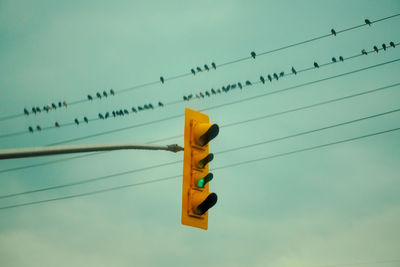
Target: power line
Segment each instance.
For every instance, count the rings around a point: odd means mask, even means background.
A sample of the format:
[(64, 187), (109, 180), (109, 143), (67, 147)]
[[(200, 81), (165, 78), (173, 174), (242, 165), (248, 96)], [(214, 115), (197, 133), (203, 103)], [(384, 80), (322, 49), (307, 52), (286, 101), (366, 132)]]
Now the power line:
[[(315, 146), (283, 153), (273, 155), (269, 156), (246, 161), (240, 162), (219, 167), (212, 169), (215, 170), (219, 170), (248, 164), (280, 157), (317, 149), (335, 145), (343, 143), (349, 142), (383, 134), (400, 130), (400, 127), (387, 130), (356, 137), (333, 142)], [(60, 200), (86, 196), (91, 195), (122, 189), (147, 184), (161, 182), (166, 180), (170, 180), (175, 179), (181, 177), (181, 175), (176, 175), (174, 176), (170, 176), (158, 179), (151, 180), (143, 182), (124, 185), (89, 192), (61, 197), (23, 203), (0, 207), (0, 210), (15, 208), (24, 206), (28, 206), (42, 203), (51, 202)]]
[[(219, 127), (222, 128), (229, 127), (259, 120), (277, 116), (286, 114), (311, 108), (344, 100), (349, 99), (360, 96), (365, 95), (384, 90), (395, 87), (400, 85), (400, 82), (389, 85), (381, 87), (358, 93), (325, 101), (320, 102), (313, 104), (300, 107), (279, 112), (272, 113), (257, 117), (249, 119), (222, 125)], [(80, 158), (87, 157), (95, 155), (102, 153), (107, 153), (105, 152), (100, 152), (98, 153), (93, 153), (76, 156), (64, 159), (59, 159), (36, 164), (29, 165), (18, 167), (0, 170), (0, 173), (4, 173), (6, 172), (20, 170), (33, 167), (47, 165), (59, 162), (67, 161)], [(155, 140), (148, 142), (149, 144), (178, 138), (184, 135), (176, 135), (169, 137)]]
[[(366, 120), (390, 114), (400, 111), (400, 108), (393, 110), (360, 118), (324, 127), (307, 131), (304, 131), (296, 134), (288, 135), (283, 137), (266, 140), (264, 141), (238, 147), (217, 152), (213, 154), (222, 154), (249, 148), (279, 141), (313, 133), (342, 126), (347, 125)], [(183, 161), (177, 161), (155, 165), (114, 174), (94, 178), (66, 184), (55, 186), (48, 187), (39, 189), (4, 195), (0, 195), (0, 199), (8, 198), (23, 195), (40, 192), (67, 187), (88, 183), (111, 178), (118, 176), (124, 175), (146, 170), (167, 166), (179, 163)]]
[[(284, 46), (263, 52), (257, 54), (257, 57), (273, 53), (304, 44), (332, 36), (334, 35), (330, 33), (299, 42), (294, 43)], [(119, 94), (135, 90), (157, 84), (164, 83), (159, 80), (145, 83), (127, 88), (116, 91), (114, 94)], [(219, 68), (248, 60), (249, 60), (253, 57), (251, 56), (236, 59), (223, 63), (217, 65), (216, 68)], [(360, 28), (368, 25), (365, 23), (358, 25), (354, 26), (341, 30), (336, 31), (337, 34), (342, 33)], [(165, 81), (173, 80), (193, 75), (189, 72), (169, 77), (164, 79)], [(4, 121), (10, 119), (25, 116), (22, 112), (21, 114), (17, 114), (0, 117), (0, 121)], [(400, 16), (400, 13), (396, 14), (372, 21), (370, 24), (378, 23), (395, 17)], [(84, 99), (72, 101), (68, 103), (69, 106), (84, 103), (90, 101), (89, 99), (85, 98)]]
[(348, 263), (337, 264), (323, 265), (319, 265), (314, 267), (333, 267), (346, 266), (350, 266), (367, 265), (372, 264), (389, 263), (395, 263), (400, 262), (400, 260), (384, 260), (380, 261), (368, 262)]
[[(376, 50), (369, 50), (371, 51), (366, 51), (344, 58), (342, 59), (347, 61), (353, 59), (376, 52)], [(313, 67), (309, 67), (302, 69), (297, 70), (295, 74), (292, 70), (292, 72), (287, 73), (282, 77), (279, 79), (292, 75), (297, 75), (298, 73), (307, 72), (305, 71), (315, 70), (316, 68), (314, 65)], [(69, 123), (60, 124), (57, 126), (52, 126), (44, 127), (39, 131), (43, 131), (57, 128), (62, 127), (64, 128), (68, 126), (73, 126), (76, 124), (71, 122)], [(21, 131), (2, 135), (0, 135), (0, 138), (4, 138), (17, 136), (21, 135), (28, 134), (28, 131), (24, 130), (25, 131)], [(336, 64), (340, 62), (341, 61), (329, 61), (331, 62), (324, 63), (319, 65), (318, 68), (320, 68), (328, 66), (332, 64)], [(178, 100), (177, 100), (165, 103), (162, 107), (181, 103), (186, 101)], [(247, 87), (262, 83), (259, 81), (254, 81), (249, 85), (243, 84), (242, 88), (243, 87)], [(94, 117), (89, 120), (90, 121), (97, 121), (102, 119), (98, 117)], [(386, 48), (381, 48), (377, 49), (377, 51), (386, 50), (390, 48), (388, 47)], [(394, 47), (400, 44), (400, 42), (395, 44), (393, 42), (393, 47)], [(202, 94), (202, 92), (199, 93)]]

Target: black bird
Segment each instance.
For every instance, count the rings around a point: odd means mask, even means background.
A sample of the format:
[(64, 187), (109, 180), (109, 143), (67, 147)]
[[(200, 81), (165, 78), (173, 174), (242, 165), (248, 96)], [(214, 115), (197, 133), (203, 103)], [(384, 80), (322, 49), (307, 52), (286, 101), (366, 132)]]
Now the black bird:
[[(112, 114), (114, 118), (115, 118), (117, 114), (116, 113), (115, 111), (112, 111)], [(132, 109), (134, 109), (133, 107)]]
[(207, 64), (205, 64), (204, 67), (205, 70), (208, 71), (209, 71), (209, 68)]
[(61, 108), (62, 107), (62, 103), (60, 102), (58, 102), (58, 107)]
[(391, 41), (390, 44), (391, 47), (395, 48), (395, 46), (394, 42)]
[(66, 109), (67, 105), (67, 102), (65, 101), (63, 101), (63, 105)]
[(345, 59), (341, 56), (339, 56), (339, 60), (343, 62), (344, 60)]
[(161, 107), (165, 106), (164, 105), (162, 102), (158, 102), (158, 106)]
[(215, 70), (216, 68), (216, 64), (213, 62), (212, 61), (211, 65)]
[(364, 55), (368, 55), (368, 54), (365, 49), (362, 49), (361, 53)]
[(332, 57), (332, 62), (335, 62), (336, 64), (337, 61), (335, 57)]
[(315, 68), (319, 68), (319, 66), (317, 62), (314, 62), (314, 66)]
[(118, 110), (115, 112), (118, 117), (120, 114), (120, 112)]
[(194, 69), (191, 69), (191, 72), (194, 76), (195, 74), (196, 73)]
[(58, 107), (54, 104), (56, 103), (52, 103), (51, 105), (53, 109), (56, 109)]
[(220, 91), (222, 90), (218, 89), (215, 91), (220, 94), (222, 92)]
[(331, 31), (332, 35), (336, 36), (336, 32), (332, 27)]
[(260, 76), (260, 79), (263, 84), (265, 84), (265, 80), (263, 76)]
[(47, 112), (51, 109), (49, 105), (45, 106), (44, 105), (43, 110), (45, 110)]
[(28, 110), (25, 108), (24, 109), (24, 114), (28, 116), (29, 114)]
[(104, 97), (108, 97), (108, 95), (106, 91), (103, 91), (103, 95)]
[(160, 78), (160, 80), (163, 84), (164, 83), (164, 79), (162, 75)]
[(383, 50), (386, 51), (387, 46), (386, 45), (384, 42), (382, 45)]
[(373, 48), (376, 53), (380, 52), (379, 51), (377, 47), (378, 46), (374, 46)]
[(202, 72), (202, 69), (199, 67), (198, 67), (195, 69), (199, 72)]
[(100, 119), (104, 119), (104, 116), (100, 113), (99, 112), (98, 116)]
[(231, 87), (233, 89), (235, 89), (237, 85), (236, 84), (232, 84)]
[(183, 96), (183, 100), (186, 101), (190, 100), (185, 96)]
[(205, 91), (205, 95), (209, 97), (210, 97), (210, 93), (207, 91)]
[(30, 125), (28, 128), (29, 132), (33, 133), (33, 129)]
[(138, 110), (141, 111), (143, 111), (143, 108), (139, 106), (138, 105)]
[(41, 111), (39, 107), (36, 107), (36, 110), (39, 114)]
[(279, 77), (283, 77), (284, 76), (284, 72), (280, 72)]
[(109, 118), (110, 114), (109, 112), (106, 112), (105, 117), (105, 119)]
[(221, 87), (222, 91), (226, 92), (226, 90), (225, 86), (223, 86)]
[(145, 104), (144, 107), (144, 109), (148, 109), (149, 108), (147, 104)]
[(79, 122), (77, 118), (75, 118), (74, 122), (78, 125), (79, 125)]
[(38, 131), (41, 131), (41, 128), (38, 124), (36, 128)]
[(114, 96), (115, 94), (114, 90), (112, 89), (110, 89), (110, 94)]
[(274, 72), (273, 76), (277, 81), (279, 78), (277, 74), (275, 73)]
[(88, 100), (91, 100), (89, 101), (93, 100), (93, 97), (91, 95), (89, 95), (87, 96)]
[(272, 77), (269, 73), (267, 76), (267, 77), (270, 82), (272, 82)]
[(205, 97), (203, 93), (201, 92), (199, 93), (201, 98), (204, 98)]
[(133, 107), (131, 108), (132, 112), (137, 113), (137, 111), (135, 107)]
[(97, 91), (96, 95), (100, 100), (101, 98), (101, 94), (98, 92)]
[(242, 89), (242, 85), (239, 81), (238, 83), (238, 87), (241, 89)]
[(55, 122), (55, 125), (58, 129), (60, 126), (58, 122)]
[(153, 105), (150, 103), (149, 106), (150, 109), (154, 109)]
[(124, 114), (128, 115), (129, 113), (127, 109), (124, 109), (123, 113), (124, 111)]
[(297, 75), (297, 72), (293, 66), (291, 70), (293, 74)]
[(193, 94), (191, 94), (187, 96), (188, 100), (190, 100), (193, 96)]
[(35, 115), (36, 113), (36, 108), (34, 107), (33, 106), (32, 111)]
[(370, 27), (371, 25), (371, 23), (369, 19), (365, 19), (365, 24), (369, 25)]
[(86, 123), (88, 123), (88, 119), (89, 118), (85, 117), (83, 118)]
[(252, 85), (250, 81), (248, 79), (245, 83), (247, 87), (248, 86)]
[(228, 85), (227, 87), (227, 91), (229, 91), (231, 87), (231, 85)]
[(122, 115), (123, 117), (124, 113), (122, 109), (121, 108), (119, 112), (120, 114), (121, 115)]
[(251, 56), (254, 60), (256, 56), (256, 53), (253, 51), (251, 52)]
[(216, 93), (216, 92), (212, 87), (211, 92), (211, 93), (215, 95)]

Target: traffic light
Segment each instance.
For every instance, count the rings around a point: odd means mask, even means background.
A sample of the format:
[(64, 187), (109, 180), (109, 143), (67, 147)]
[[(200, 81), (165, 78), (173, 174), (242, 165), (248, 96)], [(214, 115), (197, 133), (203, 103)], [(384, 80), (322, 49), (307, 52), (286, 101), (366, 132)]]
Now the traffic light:
[(205, 114), (186, 108), (185, 111), (184, 150), (183, 177), (182, 202), (182, 224), (207, 230), (208, 226), (208, 210), (217, 203), (217, 194), (209, 192), (209, 183), (213, 178), (213, 174), (209, 172), (209, 162), (213, 160), (213, 154), (209, 153), (209, 142), (218, 135), (219, 129), (218, 125), (209, 123), (209, 117)]

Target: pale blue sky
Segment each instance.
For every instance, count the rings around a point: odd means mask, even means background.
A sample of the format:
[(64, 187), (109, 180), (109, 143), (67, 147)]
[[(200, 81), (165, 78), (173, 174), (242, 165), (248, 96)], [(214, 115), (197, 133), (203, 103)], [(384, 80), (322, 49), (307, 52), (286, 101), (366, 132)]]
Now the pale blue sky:
[[(90, 196), (5, 210), (0, 210), (0, 266), (189, 266), (237, 266), (310, 267), (369, 262), (371, 267), (397, 267), (400, 248), (399, 131), (348, 143), (215, 171), (210, 189), (218, 194), (218, 204), (210, 211), (208, 232), (180, 225), (181, 201), (181, 178)], [(0, 117), (21, 113), (24, 107), (40, 106), (60, 100), (71, 102), (110, 88), (118, 90), (188, 72), (194, 67), (214, 62), (218, 64), (250, 55), (251, 50), (259, 53), (329, 33), (332, 28), (339, 30), (362, 24), (366, 17), (372, 21), (400, 13), (400, 1), (307, 1), (71, 1), (0, 1)], [(329, 62), (332, 56), (345, 58), (391, 41), (400, 43), (400, 16), (388, 20), (302, 45), (200, 74), (158, 84), (100, 100), (0, 122), (0, 135), (28, 130), (29, 126), (53, 126), (54, 122), (71, 123), (75, 118), (96, 117), (99, 112), (152, 103), (181, 100), (184, 95), (246, 80), (257, 81), (260, 75), (283, 71), (288, 74), (292, 66), (302, 69)], [(168, 106), (139, 114), (10, 137), (0, 138), (0, 148), (38, 146), (183, 114), (184, 108), (203, 109), (400, 58), (400, 46), (282, 79), (216, 96)], [(231, 127), (222, 127), (211, 148), (215, 152), (331, 125), (400, 108), (399, 86), (377, 92), (317, 107)], [(0, 161), (0, 195), (14, 193), (73, 182), (183, 159), (183, 154), (148, 151), (118, 151), (16, 171), (1, 172), (6, 169), (71, 157), (71, 155)], [(400, 63), (396, 62), (347, 76), (207, 111), (210, 118), (221, 126), (256, 117), (358, 93), (399, 82)], [(214, 168), (399, 127), (399, 113), (387, 115), (328, 130), (216, 156), (210, 167)], [(82, 185), (0, 200), (0, 207), (81, 193), (181, 174), (183, 165), (176, 164)], [(146, 142), (182, 134), (184, 119), (179, 118), (75, 142), (86, 143)], [(175, 138), (161, 143), (183, 143), (182, 138)]]

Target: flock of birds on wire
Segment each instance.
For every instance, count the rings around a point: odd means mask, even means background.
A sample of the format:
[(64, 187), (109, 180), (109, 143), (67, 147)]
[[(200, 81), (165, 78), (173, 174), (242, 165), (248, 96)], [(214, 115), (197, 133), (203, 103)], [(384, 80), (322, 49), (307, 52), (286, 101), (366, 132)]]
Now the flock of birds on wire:
[[(212, 88), (210, 91), (200, 92), (196, 94), (191, 94), (183, 96), (183, 101), (188, 101), (192, 99), (199, 99), (224, 92), (226, 93), (233, 89), (237, 88), (241, 89), (245, 86), (251, 86), (252, 84), (250, 80), (246, 80), (243, 85), (241, 82), (230, 84), (217, 89)], [(121, 109), (119, 110), (115, 110), (111, 112), (101, 113), (98, 114), (98, 119), (107, 119), (113, 117), (129, 115), (130, 111), (127, 109)], [(285, 71), (266, 75), (266, 77), (262, 76), (259, 78), (261, 83), (265, 84), (266, 80), (271, 82), (285, 76)], [(53, 103), (45, 106), (41, 109), (38, 107), (32, 107), (31, 113), (35, 114), (39, 113), (43, 110), (47, 112), (57, 109), (57, 105)], [(141, 111), (154, 109), (154, 107), (151, 103), (146, 105), (131, 108), (131, 113), (136, 113)], [(105, 91), (96, 93), (97, 99), (106, 98), (110, 95), (114, 96), (115, 94), (114, 90), (110, 88), (109, 94)], [(333, 56), (331, 60), (334, 64), (339, 61), (343, 63), (344, 58), (340, 56), (337, 58)], [(190, 70), (193, 75), (204, 70), (199, 66)], [(60, 102), (58, 104), (58, 108), (67, 107), (66, 101)], [(253, 51), (249, 54), (254, 60), (258, 54)], [(291, 70), (291, 74), (297, 75), (297, 71), (292, 65)], [(213, 61), (210, 66), (216, 71), (217, 65)], [(361, 49), (361, 55), (368, 55), (368, 53), (365, 49)], [(95, 98), (90, 94), (86, 96), (89, 101), (91, 101)], [(384, 42), (381, 47), (385, 52), (388, 47)], [(372, 47), (377, 54), (380, 49), (376, 45)], [(205, 63), (204, 68), (205, 71), (210, 71), (210, 67)], [(76, 125), (81, 124), (77, 117), (73, 120)], [(30, 113), (28, 109), (24, 108), (24, 114), (28, 116)], [(29, 126), (28, 131), (32, 133), (34, 132), (34, 127)], [(85, 116), (82, 121), (88, 124), (89, 119)], [(41, 131), (42, 129), (40, 125), (36, 125), (36, 131)], [(390, 47), (395, 48), (395, 43), (391, 41), (389, 44)], [(161, 101), (157, 103), (159, 108), (165, 105)], [(337, 32), (333, 29), (331, 29), (331, 34), (336, 36)], [(319, 64), (316, 62), (313, 63), (314, 68), (319, 68)], [(365, 23), (370, 26), (372, 23), (367, 19), (365, 19)], [(164, 84), (165, 80), (162, 75), (159, 80)], [(55, 127), (59, 128), (60, 124), (55, 121)]]

